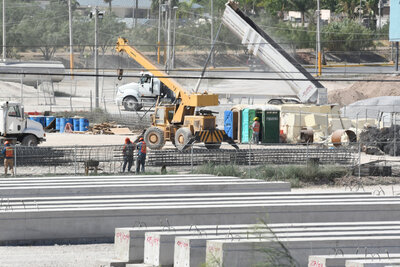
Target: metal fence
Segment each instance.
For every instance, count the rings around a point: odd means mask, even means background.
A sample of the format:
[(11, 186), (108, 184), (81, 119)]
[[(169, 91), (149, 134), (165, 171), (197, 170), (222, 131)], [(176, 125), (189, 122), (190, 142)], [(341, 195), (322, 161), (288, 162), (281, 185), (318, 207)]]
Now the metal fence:
[[(175, 149), (149, 150), (147, 156), (146, 165), (152, 167), (163, 167), (161, 166), (174, 167), (185, 166), (193, 168), (195, 166), (211, 163), (215, 164), (254, 165), (279, 164), (307, 164), (311, 161), (321, 164), (339, 164), (343, 166), (354, 166), (357, 161), (357, 147), (342, 147), (332, 149), (320, 146), (310, 145), (282, 145), (282, 144), (250, 146), (239, 150), (231, 149), (208, 149), (196, 144), (182, 152)], [(80, 174), (84, 173), (84, 169), (94, 163), (98, 164), (101, 172), (108, 173), (117, 173), (121, 171), (123, 159), (122, 151), (123, 145), (105, 145), (103, 146), (71, 146), (49, 147), (33, 147), (15, 146), (15, 158), (14, 160), (15, 170), (19, 175), (24, 174), (38, 174), (43, 175), (57, 172), (75, 174)]]

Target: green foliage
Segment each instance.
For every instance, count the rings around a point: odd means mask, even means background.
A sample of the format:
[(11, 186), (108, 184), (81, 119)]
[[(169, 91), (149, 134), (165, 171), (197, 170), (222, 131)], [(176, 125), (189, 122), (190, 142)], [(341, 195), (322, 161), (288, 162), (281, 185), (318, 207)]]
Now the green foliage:
[(348, 19), (339, 22), (333, 22), (325, 26), (322, 30), (322, 37), (324, 49), (325, 48), (330, 51), (355, 51), (364, 50), (373, 46), (373, 32), (358, 23)]
[(194, 173), (203, 174), (210, 174), (220, 176), (232, 176), (246, 178), (252, 178), (270, 181), (287, 181), (291, 183), (292, 187), (298, 187), (304, 184), (330, 184), (334, 183), (334, 179), (342, 177), (348, 174), (349, 170), (343, 167), (333, 166), (315, 166), (311, 165), (307, 166), (299, 165), (275, 166), (263, 165), (265, 166), (258, 166), (252, 167), (249, 171), (249, 168), (244, 166), (228, 165), (216, 165), (212, 163), (208, 163), (198, 167), (194, 171)]
[(196, 168), (193, 173), (202, 174), (210, 174), (218, 176), (229, 176), (242, 177), (243, 173), (238, 166), (234, 165), (215, 165), (212, 163), (207, 163)]
[(298, 262), (294, 259), (289, 250), (283, 242), (279, 240), (278, 236), (274, 232), (269, 226), (265, 220), (261, 220), (262, 224), (254, 229), (254, 234), (262, 238), (266, 238), (272, 241), (269, 246), (258, 246), (254, 248), (261, 252), (262, 252), (264, 256), (264, 261), (257, 264), (253, 266), (257, 267), (295, 267), (300, 266)]

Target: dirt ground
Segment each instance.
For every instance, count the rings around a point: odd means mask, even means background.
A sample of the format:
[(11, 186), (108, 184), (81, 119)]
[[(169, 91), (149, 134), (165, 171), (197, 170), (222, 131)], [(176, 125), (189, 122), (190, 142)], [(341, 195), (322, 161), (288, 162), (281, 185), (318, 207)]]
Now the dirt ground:
[[(399, 82), (356, 82), (342, 89), (328, 90), (328, 97), (329, 103), (338, 103), (342, 106), (350, 104), (360, 100), (376, 97), (383, 96), (400, 96), (400, 89)], [(372, 79), (395, 80), (400, 81), (400, 76), (378, 76), (369, 77)]]

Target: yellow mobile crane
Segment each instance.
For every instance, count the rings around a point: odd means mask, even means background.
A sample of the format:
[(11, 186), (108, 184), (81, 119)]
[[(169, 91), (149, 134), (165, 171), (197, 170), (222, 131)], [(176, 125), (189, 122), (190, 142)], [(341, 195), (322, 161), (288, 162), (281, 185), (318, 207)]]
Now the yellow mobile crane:
[(124, 38), (118, 38), (116, 49), (119, 52), (125, 52), (143, 67), (157, 78), (175, 94), (175, 100), (173, 104), (166, 104), (161, 106), (157, 103), (154, 114), (151, 115), (152, 122), (152, 126), (145, 131), (144, 138), (149, 148), (154, 149), (161, 149), (164, 145), (166, 141), (171, 141), (178, 149), (182, 150), (186, 148), (194, 142), (203, 142), (208, 149), (219, 148), (222, 141), (226, 141), (237, 149), (238, 147), (231, 138), (227, 136), (224, 130), (216, 129), (216, 117), (208, 110), (202, 110), (196, 111), (197, 107), (214, 106), (219, 105), (218, 100), (218, 95), (206, 93), (187, 93), (183, 87), (173, 79), (168, 77), (166, 73), (160, 70), (148, 60), (148, 59), (132, 46), (128, 45), (128, 40)]

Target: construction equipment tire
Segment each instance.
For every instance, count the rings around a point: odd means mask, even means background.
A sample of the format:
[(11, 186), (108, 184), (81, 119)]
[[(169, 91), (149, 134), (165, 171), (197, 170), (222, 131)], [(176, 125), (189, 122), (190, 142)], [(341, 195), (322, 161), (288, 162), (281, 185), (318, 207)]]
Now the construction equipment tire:
[(27, 135), (23, 137), (21, 144), (24, 146), (36, 146), (38, 145), (38, 141), (36, 137), (35, 136), (30, 134), (31, 135)]
[(188, 142), (193, 138), (193, 136), (189, 128), (181, 128), (177, 130), (175, 134), (175, 145), (178, 150), (183, 150), (183, 149)]
[(221, 145), (221, 143), (205, 143), (205, 147), (210, 150), (215, 149), (219, 149)]
[(129, 97), (125, 97), (123, 101), (123, 105), (125, 109), (125, 110), (130, 111), (137, 111), (141, 109), (142, 107), (142, 106), (135, 97), (131, 96), (127, 96)]
[(164, 134), (162, 130), (160, 128), (156, 127), (151, 127), (147, 129), (144, 134), (144, 140), (149, 148), (152, 149), (160, 149), (164, 146), (165, 142)]

